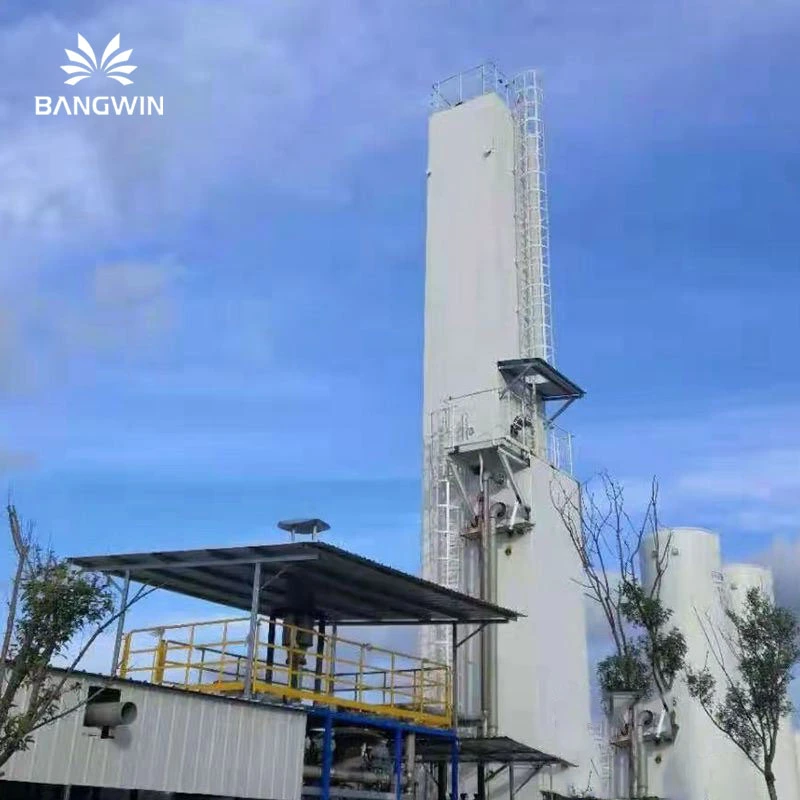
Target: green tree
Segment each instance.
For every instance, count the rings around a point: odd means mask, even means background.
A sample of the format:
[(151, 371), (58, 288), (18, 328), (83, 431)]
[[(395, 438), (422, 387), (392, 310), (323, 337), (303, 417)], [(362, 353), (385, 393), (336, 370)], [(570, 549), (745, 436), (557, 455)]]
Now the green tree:
[[(88, 698), (76, 696), (73, 677), (78, 664), (98, 638), (122, 614), (123, 608), (116, 609), (111, 586), (106, 578), (79, 571), (67, 562), (35, 544), (30, 527), (23, 536), (14, 506), (8, 506), (8, 515), (17, 564), (12, 582), (8, 613), (0, 653), (0, 770), (14, 753), (28, 748), (37, 730), (82, 706)], [(142, 589), (134, 594), (126, 608), (152, 590)], [(57, 671), (51, 669), (54, 659), (64, 663)], [(72, 647), (78, 637), (83, 637), (76, 654)], [(26, 701), (20, 705), (22, 695)]]
[(707, 620), (701, 622), (720, 678), (715, 677), (708, 665), (701, 669), (687, 669), (688, 691), (699, 703), (712, 722), (740, 749), (763, 777), (771, 800), (777, 800), (776, 778), (773, 768), (780, 728), (794, 708), (789, 695), (794, 668), (800, 659), (799, 626), (795, 613), (778, 605), (759, 588), (751, 588), (747, 593), (742, 612), (726, 609), (727, 627), (720, 629)]

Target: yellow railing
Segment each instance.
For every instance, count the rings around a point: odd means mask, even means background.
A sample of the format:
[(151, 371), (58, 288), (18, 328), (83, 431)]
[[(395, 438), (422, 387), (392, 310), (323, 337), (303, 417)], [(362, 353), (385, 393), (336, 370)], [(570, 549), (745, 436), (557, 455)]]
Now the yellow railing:
[[(283, 622), (258, 619), (251, 684), (253, 694), (268, 694), (288, 702), (311, 703), (370, 713), (440, 727), (452, 727), (452, 700), (451, 671), (447, 665)], [(230, 618), (214, 621), (192, 623), (129, 631), (124, 639), (119, 672), (121, 676), (202, 692), (241, 695), (247, 686), (249, 618)]]

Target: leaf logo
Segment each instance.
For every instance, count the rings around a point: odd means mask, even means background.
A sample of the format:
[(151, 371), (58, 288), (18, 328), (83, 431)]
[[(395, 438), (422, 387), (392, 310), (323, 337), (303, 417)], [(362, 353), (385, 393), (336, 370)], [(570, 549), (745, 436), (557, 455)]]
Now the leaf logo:
[(132, 53), (132, 49), (119, 52), (120, 46), (120, 34), (115, 35), (105, 49), (99, 63), (92, 47), (82, 35), (78, 34), (78, 48), (83, 54), (65, 48), (65, 52), (71, 64), (62, 66), (62, 70), (73, 77), (66, 79), (64, 83), (73, 86), (95, 73), (101, 73), (125, 86), (130, 85), (134, 82), (126, 76), (131, 74), (138, 67), (126, 64)]

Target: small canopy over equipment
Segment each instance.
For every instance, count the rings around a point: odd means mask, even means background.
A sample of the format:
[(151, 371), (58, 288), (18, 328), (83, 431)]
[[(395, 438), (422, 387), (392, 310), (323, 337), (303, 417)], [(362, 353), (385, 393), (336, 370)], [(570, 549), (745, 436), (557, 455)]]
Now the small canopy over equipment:
[[(463, 764), (519, 764), (536, 765), (541, 767), (553, 765), (565, 767), (576, 766), (559, 757), (549, 754), (505, 736), (496, 736), (492, 737), (464, 738), (459, 739), (459, 761)], [(416, 746), (417, 757), (423, 762), (428, 763), (447, 762), (451, 757), (451, 750), (449, 742), (433, 737), (419, 737)]]
[(522, 358), (498, 361), (498, 369), (509, 384), (531, 378), (536, 388), (537, 394), (545, 400), (556, 400), (570, 401), (582, 398), (585, 393), (581, 388), (553, 366), (543, 359), (538, 358)]

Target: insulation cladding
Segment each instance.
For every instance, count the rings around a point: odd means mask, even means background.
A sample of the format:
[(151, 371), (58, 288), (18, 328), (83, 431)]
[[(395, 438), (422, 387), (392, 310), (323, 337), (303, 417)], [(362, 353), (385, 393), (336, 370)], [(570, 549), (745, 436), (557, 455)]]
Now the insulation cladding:
[(139, 714), (131, 726), (115, 728), (111, 738), (101, 738), (101, 730), (83, 726), (83, 710), (78, 710), (39, 730), (29, 750), (14, 755), (4, 768), (6, 780), (71, 785), (280, 800), (295, 800), (300, 797), (305, 733), (305, 714), (290, 709), (164, 688), (133, 682), (79, 674), (73, 677), (79, 688), (65, 697), (61, 705), (65, 708), (88, 695), (90, 686), (101, 685), (121, 690), (121, 700), (135, 703)]

